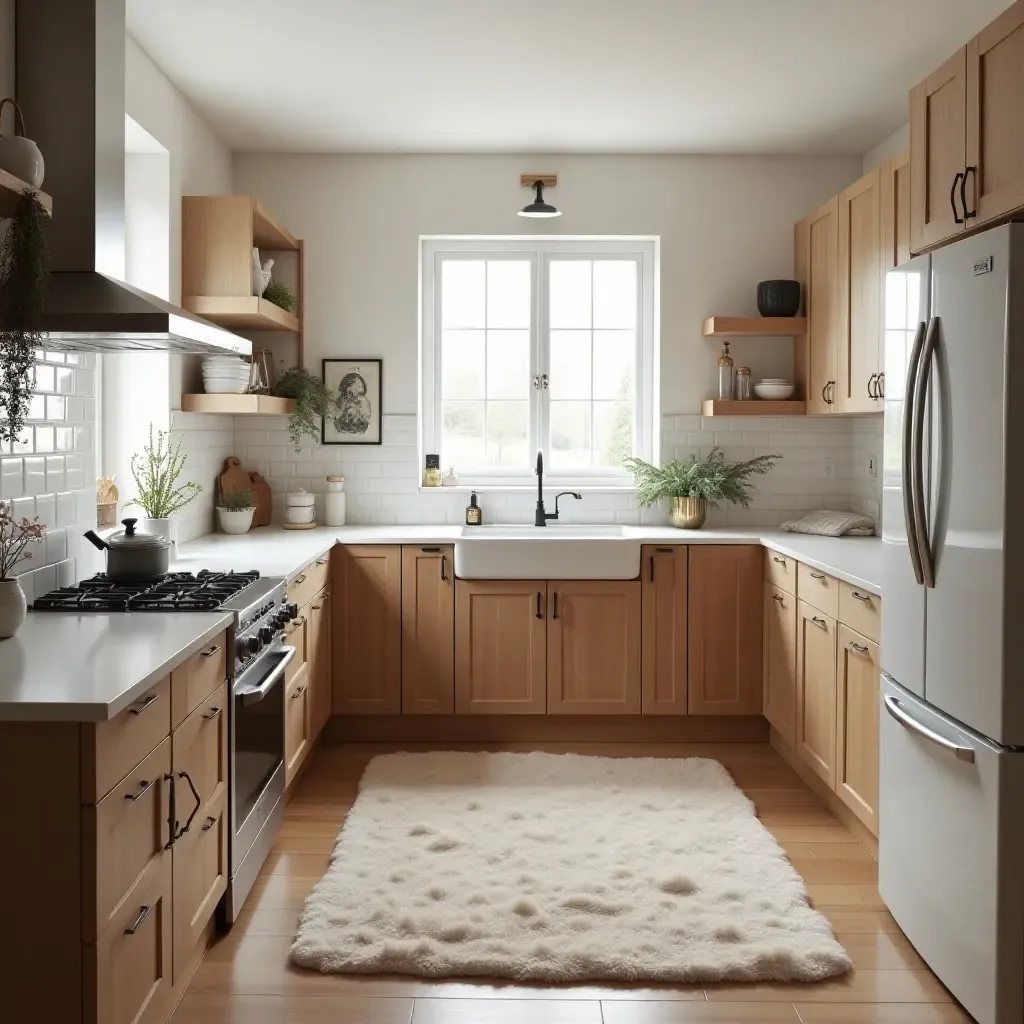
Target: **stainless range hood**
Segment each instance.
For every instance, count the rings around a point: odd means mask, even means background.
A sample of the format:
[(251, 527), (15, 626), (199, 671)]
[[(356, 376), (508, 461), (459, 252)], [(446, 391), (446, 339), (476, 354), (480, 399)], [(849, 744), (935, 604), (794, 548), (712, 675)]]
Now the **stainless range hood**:
[(53, 278), (41, 327), (49, 336), (46, 348), (80, 351), (161, 351), (251, 354), (250, 341), (117, 279), (124, 269), (125, 164), (124, 149), (125, 84), (125, 0), (16, 0), (16, 93), (29, 127), (46, 160), (45, 190), (52, 196), (54, 212), (49, 232)]

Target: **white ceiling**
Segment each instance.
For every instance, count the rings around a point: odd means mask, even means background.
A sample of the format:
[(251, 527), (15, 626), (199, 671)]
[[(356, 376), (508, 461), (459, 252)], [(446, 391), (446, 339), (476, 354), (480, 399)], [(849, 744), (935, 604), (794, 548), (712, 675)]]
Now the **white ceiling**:
[(1009, 4), (1007, 0), (439, 0), (127, 0), (128, 30), (236, 151), (377, 152), (654, 152), (864, 153), (906, 120), (907, 90)]

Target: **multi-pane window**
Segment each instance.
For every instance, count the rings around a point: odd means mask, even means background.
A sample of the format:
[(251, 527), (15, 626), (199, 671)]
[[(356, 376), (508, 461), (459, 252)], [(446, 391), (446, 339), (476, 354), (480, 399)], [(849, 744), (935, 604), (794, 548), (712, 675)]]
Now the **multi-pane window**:
[(537, 449), (543, 450), (550, 478), (597, 484), (626, 482), (622, 460), (632, 454), (653, 456), (656, 377), (654, 333), (656, 252), (654, 240), (552, 240), (423, 240), (423, 450), (440, 454), (443, 466), (453, 465), (463, 481), (520, 483), (533, 471)]

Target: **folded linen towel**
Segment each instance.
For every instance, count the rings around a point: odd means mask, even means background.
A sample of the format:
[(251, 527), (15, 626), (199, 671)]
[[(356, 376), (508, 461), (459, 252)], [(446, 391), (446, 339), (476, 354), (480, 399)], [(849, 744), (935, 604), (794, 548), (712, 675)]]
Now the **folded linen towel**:
[(782, 523), (781, 529), (790, 532), (836, 537), (845, 535), (854, 536), (873, 536), (875, 532), (873, 519), (871, 517), (849, 512), (833, 510), (821, 510), (809, 514), (800, 519)]

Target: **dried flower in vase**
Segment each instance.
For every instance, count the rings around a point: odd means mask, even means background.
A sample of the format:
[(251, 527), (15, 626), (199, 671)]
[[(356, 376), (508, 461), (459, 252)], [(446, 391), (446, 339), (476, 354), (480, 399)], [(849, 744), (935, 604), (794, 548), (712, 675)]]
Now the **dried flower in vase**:
[(38, 517), (31, 520), (23, 518), (19, 521), (12, 515), (10, 502), (0, 502), (0, 580), (10, 579), (14, 568), (21, 560), (31, 559), (32, 553), (25, 550), (30, 543), (39, 543), (45, 535), (45, 525), (39, 522)]

